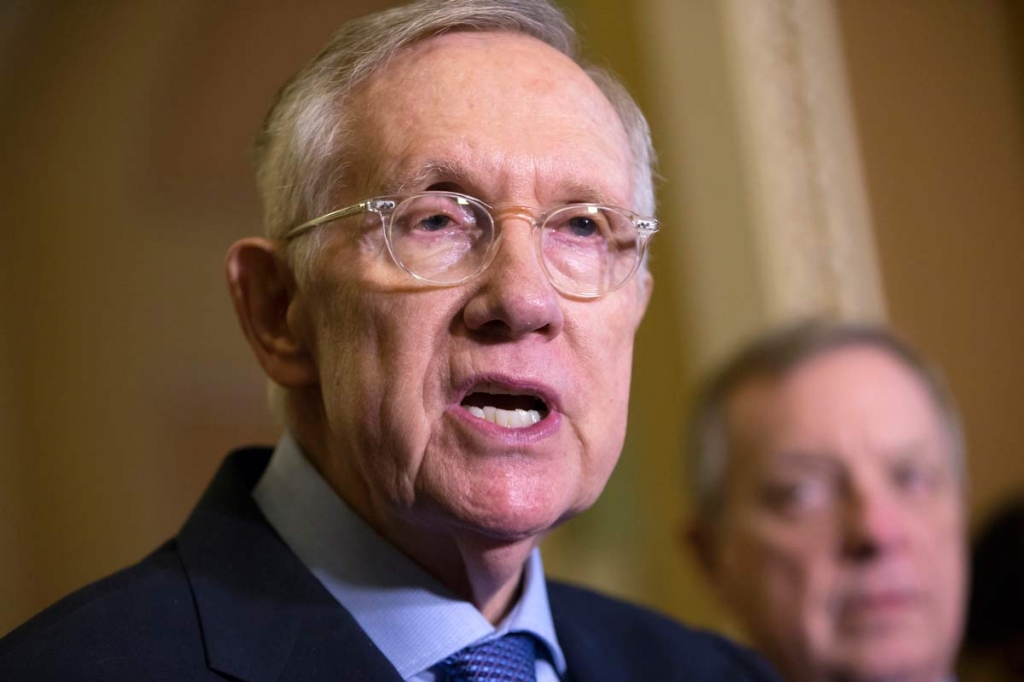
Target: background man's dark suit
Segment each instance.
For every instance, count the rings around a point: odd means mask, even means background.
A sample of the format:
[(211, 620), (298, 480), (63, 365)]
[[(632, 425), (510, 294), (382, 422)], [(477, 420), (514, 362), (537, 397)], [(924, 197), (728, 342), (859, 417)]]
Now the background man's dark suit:
[[(400, 677), (357, 624), (289, 550), (265, 520), (249, 494), (269, 459), (270, 450), (238, 451), (228, 459), (178, 536), (139, 563), (66, 598), (0, 641), (0, 680), (210, 680), (236, 679), (257, 682), (276, 680), (374, 680), (400, 682)], [(713, 635), (694, 632), (651, 612), (560, 583), (547, 584), (557, 634), (566, 656), (572, 681), (678, 680), (737, 681), (770, 677), (763, 664), (742, 649)]]

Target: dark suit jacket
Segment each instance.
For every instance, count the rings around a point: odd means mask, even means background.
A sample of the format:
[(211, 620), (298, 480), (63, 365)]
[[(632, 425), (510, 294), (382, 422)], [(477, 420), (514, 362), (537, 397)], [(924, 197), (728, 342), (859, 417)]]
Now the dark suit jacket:
[[(400, 677), (369, 638), (278, 537), (249, 494), (269, 460), (269, 449), (237, 451), (228, 458), (178, 536), (138, 564), (70, 595), (0, 640), (0, 680), (104, 681), (187, 680), (243, 680), (250, 682), (328, 680), (401, 682)], [(547, 586), (555, 627), (568, 662), (570, 678), (578, 682), (679, 680), (726, 681), (774, 679), (757, 657), (721, 638), (689, 630), (657, 614), (553, 581)]]

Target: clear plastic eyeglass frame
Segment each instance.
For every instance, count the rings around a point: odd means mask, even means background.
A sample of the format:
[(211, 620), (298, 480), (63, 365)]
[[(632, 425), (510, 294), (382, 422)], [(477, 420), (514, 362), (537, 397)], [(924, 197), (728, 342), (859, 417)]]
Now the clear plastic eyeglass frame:
[[(644, 217), (622, 208), (587, 203), (563, 205), (535, 216), (533, 210), (523, 206), (504, 206), (498, 209), (470, 196), (453, 192), (429, 191), (409, 195), (376, 197), (323, 215), (291, 228), (282, 238), (286, 241), (290, 241), (326, 223), (367, 212), (375, 213), (380, 219), (389, 255), (396, 264), (416, 280), (435, 286), (450, 287), (464, 283), (478, 276), (488, 268), (498, 251), (502, 233), (499, 220), (512, 216), (528, 221), (531, 226), (540, 262), (551, 284), (563, 294), (576, 298), (598, 298), (619, 288), (629, 281), (642, 262), (651, 238), (659, 229), (657, 219)], [(400, 208), (409, 205), (413, 200), (434, 199), (451, 199), (478, 212), (479, 216), (487, 218), (489, 235), (484, 251), (475, 264), (465, 272), (452, 268), (453, 277), (425, 276), (406, 263), (399, 253), (394, 242), (395, 217)], [(625, 219), (635, 229), (635, 248), (631, 262), (622, 262), (613, 281), (605, 281), (602, 286), (583, 290), (553, 273), (544, 252), (541, 235), (555, 216), (570, 214), (574, 211), (581, 211), (587, 214), (606, 213)]]

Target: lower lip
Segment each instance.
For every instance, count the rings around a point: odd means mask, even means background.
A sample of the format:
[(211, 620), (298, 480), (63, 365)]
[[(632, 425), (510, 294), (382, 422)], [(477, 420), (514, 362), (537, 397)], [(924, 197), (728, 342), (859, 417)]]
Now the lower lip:
[(561, 415), (556, 412), (550, 412), (538, 422), (529, 426), (518, 428), (503, 427), (475, 416), (461, 405), (453, 405), (448, 409), (448, 413), (461, 423), (490, 438), (496, 439), (508, 444), (526, 444), (543, 440), (556, 434), (560, 428), (562, 419)]

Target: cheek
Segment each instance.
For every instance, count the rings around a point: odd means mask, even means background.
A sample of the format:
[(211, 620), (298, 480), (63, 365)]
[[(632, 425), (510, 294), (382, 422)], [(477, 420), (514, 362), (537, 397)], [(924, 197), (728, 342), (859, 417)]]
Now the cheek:
[(940, 501), (932, 507), (920, 510), (915, 517), (914, 530), (920, 541), (924, 542), (936, 559), (944, 557), (948, 559), (954, 555), (961, 555), (965, 549), (964, 540), (966, 533), (964, 511), (959, 499), (951, 497)]
[(339, 287), (330, 293), (330, 301), (317, 322), (316, 336), (317, 340), (316, 356), (320, 374), (323, 401), (334, 431), (340, 425), (335, 421), (353, 417), (356, 413), (355, 409), (362, 397), (363, 385), (374, 385), (373, 369), (371, 361), (377, 354), (379, 329), (372, 322), (363, 298), (349, 293), (345, 288)]
[(626, 309), (603, 315), (596, 311), (586, 311), (591, 314), (567, 321), (567, 335), (572, 339), (573, 353), (579, 365), (576, 375), (580, 391), (589, 395), (593, 416), (603, 421), (625, 417), (628, 404), (631, 378), (634, 336), (632, 324), (628, 320), (630, 314)]
[(568, 416), (568, 424), (582, 448), (581, 473), (589, 486), (599, 493), (618, 461), (625, 439), (627, 427), (632, 364), (632, 332), (609, 323), (607, 318), (597, 318), (588, 322), (585, 328), (568, 330), (574, 342), (572, 357), (576, 365), (573, 369), (575, 399), (569, 403), (575, 407)]
[(746, 595), (746, 602), (758, 611), (762, 631), (800, 633), (804, 639), (817, 639), (816, 633), (822, 629), (827, 621), (829, 593), (835, 578), (834, 567), (824, 538), (813, 538), (808, 529), (761, 521), (752, 523), (746, 531), (747, 540), (728, 559), (735, 589)]
[[(403, 470), (414, 466), (415, 453), (422, 450), (429, 432), (429, 424), (441, 406), (429, 404), (432, 397), (439, 395), (434, 386), (446, 373), (446, 367), (437, 367), (447, 357), (437, 348), (447, 324), (437, 312), (445, 309), (441, 304), (420, 301), (419, 297), (382, 295), (371, 292), (346, 298), (339, 294), (321, 324), (318, 344), (323, 398), (333, 439), (344, 446), (363, 475), (386, 479), (390, 484), (403, 478)], [(392, 458), (380, 457), (381, 452), (396, 453)]]
[(918, 553), (916, 570), (923, 580), (930, 581), (932, 591), (936, 596), (940, 608), (945, 611), (959, 613), (964, 607), (967, 577), (968, 550), (965, 544), (966, 533), (962, 508), (958, 501), (952, 501), (940, 511), (919, 518), (915, 531), (918, 539), (925, 549)]
[(784, 609), (803, 610), (813, 597), (817, 574), (818, 563), (812, 553), (805, 548), (794, 546), (790, 543), (770, 542), (765, 545), (763, 560), (768, 591), (776, 608)]

